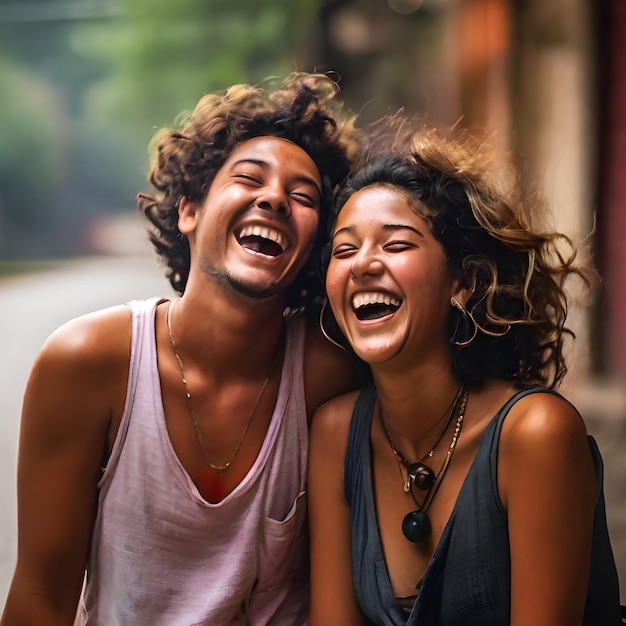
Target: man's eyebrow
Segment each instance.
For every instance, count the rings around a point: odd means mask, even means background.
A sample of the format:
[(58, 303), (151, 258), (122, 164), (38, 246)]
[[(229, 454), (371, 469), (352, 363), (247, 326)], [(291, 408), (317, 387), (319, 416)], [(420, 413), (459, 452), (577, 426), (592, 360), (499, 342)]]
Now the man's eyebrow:
[[(244, 163), (248, 163), (262, 167), (269, 167), (269, 164), (265, 161), (261, 159), (254, 159), (248, 157), (239, 159), (233, 163), (233, 167)], [(314, 186), (318, 193), (321, 200), (323, 193), (322, 195), (322, 190), (315, 179), (305, 175), (300, 175), (296, 177), (296, 180)]]

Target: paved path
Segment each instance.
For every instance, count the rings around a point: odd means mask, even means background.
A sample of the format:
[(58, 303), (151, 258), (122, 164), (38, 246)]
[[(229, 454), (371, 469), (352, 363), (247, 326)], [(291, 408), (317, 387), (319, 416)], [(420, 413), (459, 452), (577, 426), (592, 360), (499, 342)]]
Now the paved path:
[(32, 363), (44, 340), (54, 329), (75, 316), (101, 308), (155, 295), (171, 296), (173, 292), (164, 276), (164, 269), (148, 256), (139, 256), (135, 258), (108, 257), (81, 259), (56, 265), (47, 271), (31, 275), (0, 280), (0, 395), (2, 411), (0, 415), (0, 540), (0, 606), (3, 606), (14, 566), (16, 549), (16, 503), (15, 482), (18, 429), (23, 391)]

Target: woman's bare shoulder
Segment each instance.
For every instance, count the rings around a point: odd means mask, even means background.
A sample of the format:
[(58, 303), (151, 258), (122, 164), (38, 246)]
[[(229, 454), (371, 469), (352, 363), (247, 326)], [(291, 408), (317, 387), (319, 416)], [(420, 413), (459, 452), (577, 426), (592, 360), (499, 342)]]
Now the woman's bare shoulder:
[(575, 407), (562, 396), (539, 391), (525, 396), (516, 402), (509, 412), (503, 425), (502, 435), (510, 446), (536, 445), (572, 437), (579, 438), (586, 438), (586, 429), (583, 420)]
[(564, 490), (562, 485), (570, 481), (588, 485), (589, 489), (593, 489), (594, 468), (585, 425), (578, 411), (562, 397), (546, 393), (533, 393), (519, 400), (511, 409), (503, 423), (499, 446), (498, 479), (502, 500), (506, 509), (513, 494), (530, 492), (537, 494), (544, 491), (551, 493)]
[(317, 448), (321, 446), (326, 454), (339, 459), (343, 459), (347, 445), (349, 429), (352, 415), (359, 391), (353, 391), (333, 398), (320, 406), (313, 416), (311, 427), (311, 439), (312, 447)]

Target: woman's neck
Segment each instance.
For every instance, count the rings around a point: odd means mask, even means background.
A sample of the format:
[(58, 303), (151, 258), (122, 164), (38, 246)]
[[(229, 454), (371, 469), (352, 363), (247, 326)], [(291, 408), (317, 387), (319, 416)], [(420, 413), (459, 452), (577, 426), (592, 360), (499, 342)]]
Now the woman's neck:
[(397, 435), (399, 439), (416, 440), (423, 438), (431, 431), (435, 431), (448, 414), (460, 389), (460, 383), (454, 376), (450, 367), (437, 367), (432, 364), (421, 368), (416, 367), (399, 375), (383, 371), (379, 368), (373, 368), (373, 376), (381, 409), (385, 418), (386, 425), (392, 433)]

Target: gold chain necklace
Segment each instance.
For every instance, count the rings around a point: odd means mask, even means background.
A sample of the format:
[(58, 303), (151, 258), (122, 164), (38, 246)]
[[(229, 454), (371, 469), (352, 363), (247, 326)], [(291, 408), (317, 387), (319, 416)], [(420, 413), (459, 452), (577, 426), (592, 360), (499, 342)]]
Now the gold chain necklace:
[[(426, 514), (444, 478), (448, 468), (461, 431), (469, 394), (469, 390), (463, 389), (461, 396), (457, 400), (450, 418), (456, 414), (457, 418), (455, 429), (444, 462), (435, 477), (433, 470), (419, 461), (415, 463), (409, 463), (395, 448), (385, 427), (384, 430), (389, 444), (401, 467), (404, 467), (408, 475), (407, 481), (410, 494), (418, 509), (407, 514), (402, 523), (402, 531), (405, 537), (413, 543), (421, 542), (429, 536), (431, 531), (430, 522)], [(428, 491), (424, 500), (420, 505), (411, 488), (411, 482), (419, 488)], [(420, 484), (420, 478), (426, 475), (425, 472), (429, 472), (428, 479), (424, 484)], [(384, 422), (379, 403), (379, 413), (384, 427)]]
[[(388, 431), (393, 431), (398, 434), (411, 441), (418, 441), (423, 439), (433, 431), (444, 421), (446, 417), (450, 415), (461, 393), (463, 387), (460, 385), (454, 395), (450, 403), (441, 416), (430, 428), (415, 436), (410, 436), (385, 419), (384, 425)], [(444, 433), (450, 422), (448, 421), (445, 428), (443, 430)], [(439, 439), (433, 447), (434, 448), (439, 443)], [(430, 455), (425, 455), (425, 458)]]
[(278, 348), (274, 357), (268, 374), (262, 386), (246, 424), (237, 444), (230, 458), (224, 464), (215, 464), (211, 459), (205, 444), (204, 439), (199, 426), (197, 415), (194, 408), (191, 395), (188, 390), (186, 377), (183, 362), (172, 334), (170, 319), (170, 314), (172, 306), (172, 302), (170, 301), (166, 315), (166, 322), (169, 336), (172, 348), (180, 368), (181, 376), (185, 389), (187, 403), (192, 419), (195, 435), (204, 457), (209, 466), (214, 470), (218, 472), (223, 472), (227, 470), (235, 460), (255, 415), (263, 395), (270, 380), (277, 360)]
[[(462, 384), (456, 391), (451, 403), (447, 408), (444, 414), (436, 421), (435, 426), (439, 424), (449, 413), (449, 417), (444, 427), (429, 452), (427, 453), (415, 463), (410, 463), (398, 450), (393, 441), (389, 428), (391, 426), (388, 422), (383, 411), (382, 404), (379, 403), (379, 412), (383, 428), (388, 442), (400, 466), (400, 472), (403, 479), (403, 486), (405, 493), (410, 493), (411, 479), (419, 489), (425, 490), (432, 486), (436, 478), (435, 474), (429, 466), (423, 463), (428, 458), (432, 458), (435, 450), (438, 446), (453, 419), (456, 407), (463, 390)], [(415, 440), (422, 437), (410, 438), (408, 439)], [(424, 435), (433, 430), (431, 427)]]

